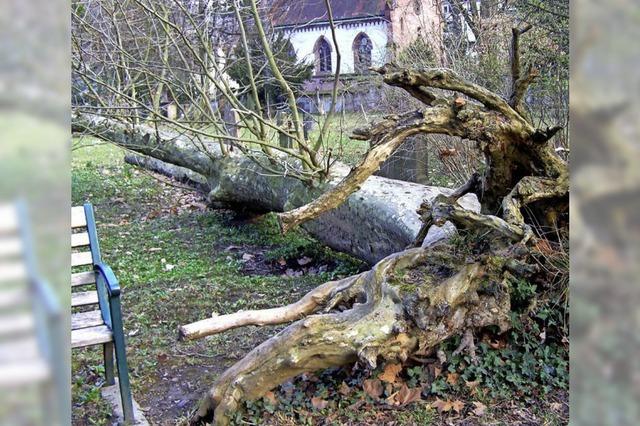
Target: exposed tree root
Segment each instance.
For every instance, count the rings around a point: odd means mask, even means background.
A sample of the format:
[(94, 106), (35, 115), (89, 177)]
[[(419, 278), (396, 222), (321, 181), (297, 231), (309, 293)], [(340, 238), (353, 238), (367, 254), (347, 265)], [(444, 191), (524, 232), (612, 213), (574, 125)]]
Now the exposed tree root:
[(315, 288), (298, 301), (292, 304), (282, 307), (270, 309), (249, 311), (241, 311), (233, 314), (214, 317), (179, 327), (179, 336), (183, 339), (196, 339), (223, 332), (232, 329), (249, 325), (274, 325), (294, 321), (337, 303), (337, 296), (356, 286), (361, 280), (361, 274), (338, 281), (332, 281)]
[[(479, 260), (443, 275), (442, 264), (457, 265), (460, 259), (452, 258), (445, 247), (430, 249), (413, 249), (393, 255), (379, 262), (372, 270), (344, 280), (328, 283), (309, 293), (300, 301), (286, 308), (236, 314), (246, 319), (242, 324), (275, 323), (298, 318), (306, 313), (330, 309), (340, 303), (352, 303), (351, 307), (341, 312), (335, 311), (311, 315), (299, 320), (256, 348), (222, 375), (204, 399), (192, 420), (192, 424), (202, 424), (213, 421), (217, 425), (227, 425), (231, 415), (243, 401), (256, 399), (286, 380), (302, 373), (343, 365), (359, 360), (374, 368), (379, 359), (404, 362), (411, 356), (429, 355), (442, 341), (465, 331), (492, 325), (505, 329), (509, 328), (508, 315), (510, 308), (508, 287), (503, 276), (504, 263), (489, 259)], [(240, 325), (239, 317), (223, 316), (223, 325), (214, 329), (219, 331)], [(208, 333), (215, 332), (213, 328), (207, 328)], [(259, 316), (261, 323), (253, 320)]]

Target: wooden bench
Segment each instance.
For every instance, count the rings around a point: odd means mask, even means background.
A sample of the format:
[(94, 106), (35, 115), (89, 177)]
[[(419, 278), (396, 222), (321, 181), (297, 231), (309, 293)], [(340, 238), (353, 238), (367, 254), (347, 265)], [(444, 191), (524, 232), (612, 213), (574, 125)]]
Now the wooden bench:
[(71, 420), (68, 409), (71, 403), (69, 390), (68, 363), (64, 363), (68, 357), (65, 349), (68, 336), (64, 329), (62, 310), (57, 297), (48, 284), (37, 272), (34, 252), (31, 246), (30, 230), (25, 202), (0, 205), (0, 395), (11, 395), (5, 389), (15, 389), (30, 386), (37, 386), (43, 390), (43, 414), (48, 420), (48, 424), (69, 424)]
[(72, 249), (71, 260), (72, 271), (71, 280), (72, 291), (71, 296), (72, 315), (71, 320), (71, 347), (76, 348), (101, 344), (103, 348), (106, 382), (110, 385), (115, 384), (114, 365), (114, 349), (119, 381), (119, 386), (125, 423), (135, 423), (128, 371), (122, 320), (119, 284), (111, 268), (102, 262), (95, 223), (93, 208), (89, 202), (81, 206), (71, 208), (71, 245)]

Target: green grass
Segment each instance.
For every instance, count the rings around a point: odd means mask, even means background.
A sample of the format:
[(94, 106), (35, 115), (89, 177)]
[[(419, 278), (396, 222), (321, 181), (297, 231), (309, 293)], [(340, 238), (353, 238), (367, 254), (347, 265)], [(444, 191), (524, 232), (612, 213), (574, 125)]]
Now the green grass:
[[(91, 141), (81, 142), (89, 146), (72, 151), (72, 201), (74, 206), (90, 200), (94, 205), (103, 258), (113, 268), (123, 287), (123, 312), (134, 396), (144, 408), (151, 408), (150, 417), (161, 424), (185, 414), (221, 371), (278, 329), (273, 327), (235, 331), (196, 342), (176, 342), (177, 326), (209, 317), (214, 312), (222, 314), (241, 310), (271, 307), (292, 302), (317, 285), (333, 278), (350, 274), (362, 267), (361, 262), (327, 249), (301, 231), (281, 235), (272, 215), (254, 219), (238, 218), (233, 212), (204, 210), (199, 205), (203, 202), (190, 192), (173, 187), (123, 162), (123, 152), (114, 146)], [(101, 352), (97, 346), (73, 352), (74, 424), (107, 424), (108, 412), (96, 391), (102, 385)], [(305, 256), (313, 259), (316, 264), (330, 265), (327, 271), (292, 277), (285, 275), (254, 275), (242, 271), (244, 254), (259, 255), (267, 266), (282, 259), (291, 263)], [(178, 411), (172, 409), (181, 402), (166, 401), (167, 413), (153, 406), (163, 400), (170, 387), (165, 384), (167, 377), (176, 378), (183, 389), (179, 398), (187, 401)], [(216, 368), (210, 367), (211, 359), (216, 359)]]

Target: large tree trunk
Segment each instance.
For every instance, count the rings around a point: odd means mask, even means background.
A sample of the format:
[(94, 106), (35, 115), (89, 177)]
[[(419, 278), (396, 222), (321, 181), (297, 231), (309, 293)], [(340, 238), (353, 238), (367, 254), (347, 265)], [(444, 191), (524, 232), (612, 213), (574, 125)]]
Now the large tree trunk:
[[(266, 173), (257, 162), (240, 153), (232, 153), (226, 156), (221, 155), (217, 142), (206, 142), (196, 145), (182, 138), (141, 125), (131, 129), (121, 123), (94, 116), (81, 116), (74, 119), (74, 131), (98, 135), (140, 155), (128, 155), (129, 162), (190, 182), (207, 194), (208, 202), (214, 207), (247, 208), (259, 211), (285, 212), (310, 202), (339, 183), (349, 172), (349, 168), (338, 163), (333, 166), (331, 179), (316, 188), (311, 188), (295, 178)], [(432, 187), (375, 176), (369, 179), (339, 207), (303, 225), (319, 241), (334, 249), (351, 254), (372, 264), (395, 252), (402, 251), (413, 243), (422, 225), (417, 211), (423, 200), (432, 200), (440, 194), (449, 195), (452, 191), (446, 188)], [(461, 199), (461, 204), (470, 210), (480, 211), (476, 195), (470, 194)], [(441, 238), (454, 227), (449, 223), (442, 228), (433, 229), (428, 240)]]

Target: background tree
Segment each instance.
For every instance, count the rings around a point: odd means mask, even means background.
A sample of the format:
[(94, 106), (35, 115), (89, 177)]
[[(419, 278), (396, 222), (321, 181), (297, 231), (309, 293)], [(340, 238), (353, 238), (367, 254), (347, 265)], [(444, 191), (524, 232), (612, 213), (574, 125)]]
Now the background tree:
[[(73, 3), (73, 49), (74, 113), (76, 117), (107, 118), (113, 123), (130, 127), (151, 126), (157, 137), (165, 130), (179, 135), (205, 155), (213, 156), (212, 145), (202, 140), (214, 141), (224, 156), (236, 148), (269, 173), (291, 176), (310, 184), (323, 181), (328, 175), (332, 160), (328, 155), (327, 136), (335, 111), (334, 105), (320, 121), (320, 130), (314, 141), (305, 136), (303, 119), (297, 107), (296, 87), (306, 71), (304, 66), (289, 67), (287, 58), (290, 54), (283, 39), (270, 33), (270, 27), (261, 18), (263, 4), (252, 0), (217, 1), (141, 0), (80, 0)], [(275, 86), (291, 112), (290, 126), (276, 123), (261, 113), (266, 108), (258, 90), (274, 90)], [(232, 79), (229, 74), (234, 66), (244, 68), (246, 77), (239, 81)], [(292, 147), (281, 146), (276, 142), (282, 133), (292, 140)], [(170, 105), (179, 112), (176, 116), (161, 109), (160, 105)], [(241, 46), (238, 51), (244, 53), (234, 58), (232, 54), (233, 46)], [(339, 60), (334, 83), (336, 88), (340, 70)], [(228, 110), (235, 114), (229, 127)], [(254, 58), (257, 45), (261, 47), (258, 59)], [(336, 105), (337, 88), (331, 102)], [(230, 127), (239, 131), (230, 133)]]
[[(270, 109), (286, 103), (286, 95), (268, 67), (266, 67), (267, 61), (261, 42), (255, 33), (248, 40), (247, 46), (252, 63), (252, 69), (258, 70), (254, 76), (259, 99), (266, 109)], [(302, 85), (311, 78), (313, 71), (313, 65), (297, 59), (295, 51), (287, 38), (281, 33), (275, 33), (270, 43), (278, 67), (281, 71), (285, 79), (297, 97), (302, 94)], [(250, 75), (246, 61), (235, 60), (229, 68), (228, 73), (230, 77), (244, 87), (248, 87), (252, 84), (249, 80)], [(238, 44), (233, 52), (232, 58), (241, 58), (246, 56), (244, 44)], [(246, 102), (252, 103), (252, 97), (246, 96)], [(263, 113), (268, 112), (264, 109)]]

